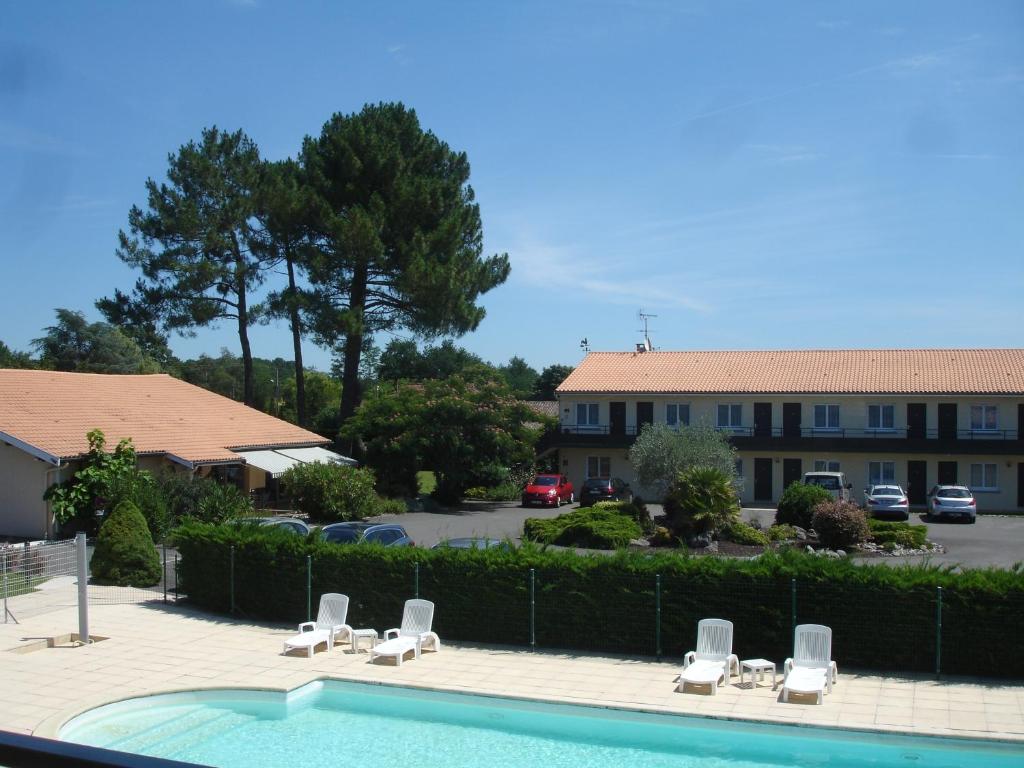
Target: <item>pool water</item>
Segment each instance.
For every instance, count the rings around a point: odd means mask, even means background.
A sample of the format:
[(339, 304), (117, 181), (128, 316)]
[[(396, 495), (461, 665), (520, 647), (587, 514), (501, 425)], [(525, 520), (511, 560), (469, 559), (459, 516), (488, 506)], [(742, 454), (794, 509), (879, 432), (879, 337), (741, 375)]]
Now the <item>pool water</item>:
[(101, 707), (78, 716), (63, 727), (60, 737), (71, 742), (213, 766), (254, 768), (335, 763), (412, 768), (524, 768), (528, 766), (606, 768), (759, 768), (781, 766), (870, 766), (874, 768), (1005, 768), (1024, 766), (1024, 746), (981, 741), (893, 736), (848, 731), (754, 724), (569, 705), (550, 705), (519, 700), (426, 691), (335, 681), (318, 681), (288, 693), (228, 689), (137, 698)]

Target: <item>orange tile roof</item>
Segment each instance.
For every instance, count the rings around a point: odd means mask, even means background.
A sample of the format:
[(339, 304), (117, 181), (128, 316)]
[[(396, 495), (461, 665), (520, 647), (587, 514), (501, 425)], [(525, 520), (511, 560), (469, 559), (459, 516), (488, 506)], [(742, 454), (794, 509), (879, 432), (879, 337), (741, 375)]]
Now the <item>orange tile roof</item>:
[(0, 431), (53, 457), (72, 458), (83, 454), (88, 448), (86, 432), (98, 428), (104, 432), (109, 450), (122, 438), (131, 438), (138, 454), (169, 454), (194, 464), (240, 460), (233, 450), (253, 448), (324, 445), (330, 442), (323, 437), (219, 395), (166, 375), (113, 375), (0, 369)]
[(892, 349), (884, 350), (789, 350), (783, 351), (591, 352), (556, 390), (558, 394), (583, 393), (610, 393), (833, 394), (1024, 394), (1024, 349)]

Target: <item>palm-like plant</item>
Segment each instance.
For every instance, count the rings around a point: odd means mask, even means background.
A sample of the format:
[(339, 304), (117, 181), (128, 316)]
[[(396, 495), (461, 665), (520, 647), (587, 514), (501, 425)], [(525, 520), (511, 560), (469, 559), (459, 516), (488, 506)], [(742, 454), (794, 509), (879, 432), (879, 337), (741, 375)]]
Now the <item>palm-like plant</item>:
[(713, 532), (739, 519), (740, 504), (731, 478), (722, 470), (711, 467), (696, 467), (680, 473), (669, 487), (664, 503), (669, 525), (677, 535), (686, 537)]

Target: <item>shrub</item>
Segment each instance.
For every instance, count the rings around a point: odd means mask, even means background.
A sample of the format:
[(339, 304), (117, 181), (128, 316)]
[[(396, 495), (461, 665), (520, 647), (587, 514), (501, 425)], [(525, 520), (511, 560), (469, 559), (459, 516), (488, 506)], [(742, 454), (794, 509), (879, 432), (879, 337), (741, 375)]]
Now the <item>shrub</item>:
[(758, 545), (767, 546), (769, 543), (769, 536), (753, 527), (741, 521), (735, 521), (724, 526), (719, 532), (720, 539), (724, 539), (738, 544), (747, 545)]
[(784, 490), (779, 502), (775, 518), (775, 524), (786, 524), (798, 526), (807, 529), (813, 527), (811, 519), (814, 507), (821, 503), (833, 500), (831, 493), (820, 486), (797, 482), (790, 485)]
[(624, 547), (632, 540), (642, 537), (643, 532), (639, 524), (627, 516), (613, 509), (595, 507), (579, 509), (552, 519), (529, 518), (524, 523), (524, 538), (534, 541), (565, 546), (598, 549), (614, 549)]
[(829, 501), (820, 503), (813, 508), (812, 526), (822, 544), (831, 549), (836, 549), (851, 546), (868, 539), (870, 532), (864, 511), (853, 503), (844, 501)]
[(674, 537), (669, 529), (663, 526), (657, 526), (650, 540), (650, 545), (658, 547), (668, 547), (678, 545), (678, 540)]
[(374, 473), (370, 470), (329, 463), (315, 462), (295, 465), (286, 471), (280, 479), (291, 499), (293, 508), (308, 515), (311, 521), (327, 523), (341, 521), (360, 520), (375, 514), (378, 498), (374, 489)]
[(253, 511), (252, 500), (235, 486), (219, 482), (211, 478), (195, 478), (186, 473), (163, 472), (154, 479), (165, 502), (171, 524), (176, 526), (186, 519), (191, 519), (213, 523), (220, 523), (251, 515)]
[(635, 497), (633, 502), (617, 501), (604, 501), (593, 504), (592, 508), (614, 511), (631, 519), (639, 525), (644, 534), (653, 533), (654, 529), (653, 521), (648, 510), (641, 500)]
[(770, 541), (775, 542), (789, 540), (796, 538), (796, 532), (793, 526), (785, 524), (778, 524), (770, 527), (767, 533)]
[(514, 501), (519, 499), (522, 491), (522, 486), (515, 486), (510, 481), (491, 487), (475, 486), (467, 489), (464, 494), (464, 498), (488, 501)]
[(375, 507), (375, 515), (394, 514), (392, 515), (405, 514), (408, 510), (405, 500), (400, 499), (394, 499), (378, 497)]
[(919, 549), (925, 547), (927, 543), (927, 527), (923, 525), (913, 525), (903, 522), (897, 522), (868, 519), (868, 524), (870, 531), (870, 540), (877, 544), (884, 545), (898, 545), (902, 547)]
[(668, 525), (676, 535), (684, 538), (713, 532), (738, 519), (740, 508), (734, 485), (730, 477), (719, 469), (708, 467), (698, 467), (680, 473), (668, 490), (664, 502)]
[(121, 586), (148, 587), (158, 583), (161, 577), (161, 565), (144, 517), (133, 503), (127, 501), (119, 503), (101, 527), (90, 565), (93, 578), (97, 583)]

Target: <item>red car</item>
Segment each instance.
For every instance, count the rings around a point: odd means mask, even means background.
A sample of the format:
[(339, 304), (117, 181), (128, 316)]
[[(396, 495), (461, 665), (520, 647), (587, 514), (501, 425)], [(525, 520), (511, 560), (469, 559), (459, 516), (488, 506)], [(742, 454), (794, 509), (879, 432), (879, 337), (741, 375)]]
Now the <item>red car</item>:
[(522, 506), (529, 506), (535, 504), (546, 506), (559, 506), (563, 503), (572, 503), (575, 499), (573, 485), (565, 476), (554, 474), (542, 474), (537, 476), (523, 489), (522, 500)]

